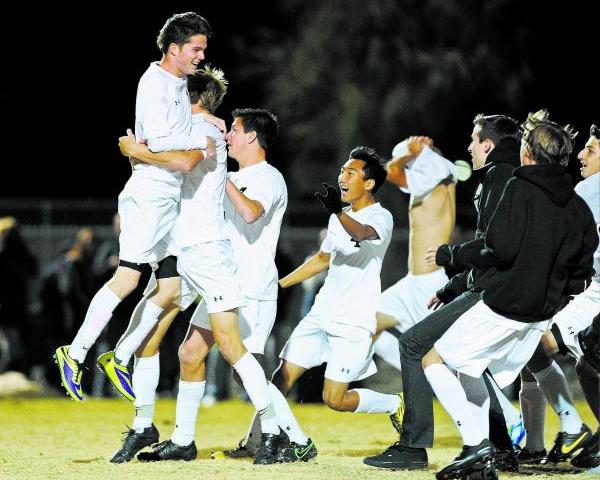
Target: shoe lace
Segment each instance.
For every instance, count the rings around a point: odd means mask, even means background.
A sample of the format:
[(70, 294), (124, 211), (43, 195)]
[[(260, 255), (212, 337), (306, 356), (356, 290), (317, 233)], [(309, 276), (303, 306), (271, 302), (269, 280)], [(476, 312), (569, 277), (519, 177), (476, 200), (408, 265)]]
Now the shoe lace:
[(393, 450), (401, 450), (402, 448), (400, 441), (397, 441), (391, 445), (383, 452), (384, 454), (387, 453), (391, 452)]

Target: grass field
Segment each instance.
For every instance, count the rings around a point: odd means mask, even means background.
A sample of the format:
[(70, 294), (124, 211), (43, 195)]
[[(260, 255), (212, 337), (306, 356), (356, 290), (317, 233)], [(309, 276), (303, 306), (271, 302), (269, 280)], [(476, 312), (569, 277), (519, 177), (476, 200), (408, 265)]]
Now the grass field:
[[(347, 414), (333, 412), (322, 405), (295, 405), (294, 409), (305, 430), (315, 441), (320, 453), (316, 460), (303, 464), (256, 466), (245, 460), (209, 460), (211, 450), (234, 446), (244, 434), (252, 410), (250, 405), (237, 401), (222, 402), (200, 412), (196, 440), (199, 451), (198, 460), (191, 462), (170, 462), (146, 464), (133, 461), (127, 464), (114, 465), (107, 462), (120, 443), (120, 433), (131, 420), (131, 406), (122, 399), (93, 399), (81, 404), (58, 398), (0, 399), (0, 478), (7, 479), (132, 479), (140, 480), (184, 477), (196, 479), (329, 479), (348, 478), (357, 480), (390, 478), (417, 479), (432, 479), (434, 472), (449, 462), (457, 453), (461, 444), (457, 431), (444, 411), (436, 404), (436, 448), (429, 450), (429, 471), (393, 472), (372, 468), (361, 463), (364, 456), (379, 453), (396, 439), (386, 415)], [(161, 434), (161, 440), (168, 438), (172, 432), (175, 409), (175, 400), (170, 399), (157, 402), (156, 424)], [(558, 429), (556, 416), (549, 411), (546, 432), (546, 444), (550, 445)], [(596, 424), (587, 406), (579, 404), (580, 410), (591, 428), (595, 428)], [(571, 478), (559, 469), (557, 473), (538, 473), (535, 478)], [(503, 474), (502, 478), (518, 478)]]

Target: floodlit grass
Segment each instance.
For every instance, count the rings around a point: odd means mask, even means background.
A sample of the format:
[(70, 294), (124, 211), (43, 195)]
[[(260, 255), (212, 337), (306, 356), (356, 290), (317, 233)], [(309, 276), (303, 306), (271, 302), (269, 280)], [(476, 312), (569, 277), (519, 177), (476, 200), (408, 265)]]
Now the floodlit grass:
[[(314, 440), (319, 451), (317, 459), (308, 463), (256, 467), (246, 460), (210, 460), (209, 455), (212, 450), (234, 447), (244, 434), (252, 411), (251, 405), (236, 401), (224, 402), (200, 411), (196, 441), (199, 451), (198, 461), (190, 462), (169, 462), (146, 464), (135, 461), (115, 466), (108, 461), (120, 444), (120, 433), (131, 420), (132, 407), (122, 399), (92, 399), (80, 405), (66, 399), (43, 398), (39, 399), (0, 399), (0, 478), (47, 479), (153, 479), (172, 478), (211, 479), (335, 479), (340, 478), (360, 480), (389, 478), (418, 479), (432, 479), (434, 472), (445, 465), (457, 454), (461, 444), (457, 431), (444, 411), (436, 403), (436, 448), (429, 450), (429, 471), (393, 472), (371, 468), (362, 463), (363, 456), (379, 453), (396, 439), (387, 415), (346, 414), (333, 412), (322, 405), (294, 405), (294, 410), (308, 435)], [(175, 412), (174, 399), (157, 401), (156, 424), (161, 434), (161, 440), (168, 438), (172, 432)], [(546, 444), (550, 446), (558, 427), (556, 416), (550, 411), (547, 416)], [(580, 411), (592, 429), (596, 424), (588, 407), (580, 403)], [(568, 477), (560, 474), (539, 474), (534, 478), (553, 478)]]

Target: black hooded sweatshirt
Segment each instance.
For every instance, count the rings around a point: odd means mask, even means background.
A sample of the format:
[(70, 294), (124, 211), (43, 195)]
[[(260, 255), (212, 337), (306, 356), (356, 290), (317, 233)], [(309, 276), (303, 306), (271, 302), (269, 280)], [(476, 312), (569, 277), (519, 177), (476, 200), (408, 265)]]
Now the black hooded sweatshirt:
[(468, 269), (464, 271), (471, 257), (477, 257), (484, 246), (485, 233), (488, 225), (495, 211), (507, 183), (512, 176), (514, 169), (520, 166), (520, 143), (515, 139), (508, 138), (500, 141), (490, 153), (484, 166), (485, 176), (478, 188), (474, 199), (477, 212), (477, 227), (474, 240), (458, 245), (444, 245), (440, 246), (436, 255), (436, 264), (464, 272), (453, 276), (445, 286), (436, 292), (436, 296), (444, 303), (449, 303), (465, 291), (472, 289), (479, 291), (484, 290), (488, 281), (493, 275), (496, 269), (472, 270)]
[(598, 236), (592, 213), (583, 199), (575, 194), (570, 177), (563, 166), (543, 164), (517, 168), (507, 184), (499, 204), (488, 226), (485, 237), (485, 247), (470, 266), (474, 268), (496, 267), (494, 274), (488, 281), (481, 298), (493, 311), (510, 319), (530, 323), (552, 318), (561, 305), (564, 296), (579, 293), (581, 286), (593, 274), (593, 254), (598, 244)]

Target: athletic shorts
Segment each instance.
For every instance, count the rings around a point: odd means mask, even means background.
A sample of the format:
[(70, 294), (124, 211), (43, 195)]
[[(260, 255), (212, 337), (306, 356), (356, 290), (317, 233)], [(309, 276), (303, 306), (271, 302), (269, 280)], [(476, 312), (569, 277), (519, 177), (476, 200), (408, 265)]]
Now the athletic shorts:
[(441, 268), (430, 273), (418, 275), (408, 274), (395, 284), (388, 288), (381, 294), (377, 311), (397, 319), (399, 323), (396, 327), (402, 333), (426, 317), (430, 312), (427, 308), (427, 302), (434, 294), (448, 282), (444, 269)]
[(514, 381), (532, 356), (544, 331), (551, 325), (551, 320), (532, 323), (525, 323), (505, 318), (493, 311), (481, 300), (461, 316), (457, 320), (434, 345), (435, 349), (449, 367), (466, 375), (479, 378), (488, 367), (501, 389), (507, 386)]
[(301, 320), (292, 333), (280, 354), (280, 358), (307, 369), (327, 363), (325, 378), (341, 383), (348, 383), (365, 378), (373, 374), (377, 371), (373, 361), (372, 334), (366, 329), (356, 326), (327, 321), (311, 313)]
[(592, 281), (590, 285), (585, 291), (578, 295), (559, 312), (554, 316), (553, 321), (560, 331), (564, 343), (571, 353), (578, 359), (583, 355), (581, 348), (578, 341), (578, 333), (591, 325), (594, 317), (600, 313), (600, 282)]

